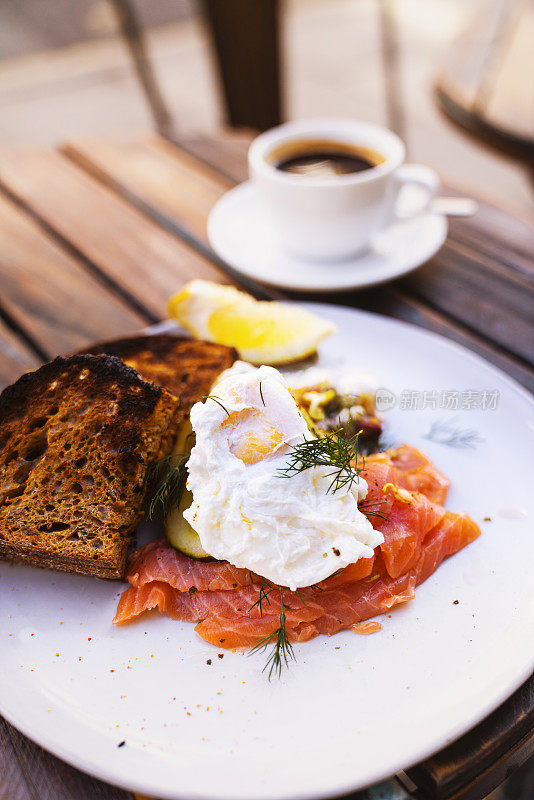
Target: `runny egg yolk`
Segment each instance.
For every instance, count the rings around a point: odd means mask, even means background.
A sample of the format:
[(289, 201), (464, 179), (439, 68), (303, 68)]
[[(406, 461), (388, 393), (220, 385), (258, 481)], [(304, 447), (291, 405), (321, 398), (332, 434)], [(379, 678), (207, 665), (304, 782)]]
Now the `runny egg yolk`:
[(255, 464), (277, 451), (284, 442), (284, 433), (268, 420), (260, 411), (252, 409), (245, 409), (233, 412), (222, 422), (221, 427), (228, 435), (229, 447), (230, 452), (246, 464)]

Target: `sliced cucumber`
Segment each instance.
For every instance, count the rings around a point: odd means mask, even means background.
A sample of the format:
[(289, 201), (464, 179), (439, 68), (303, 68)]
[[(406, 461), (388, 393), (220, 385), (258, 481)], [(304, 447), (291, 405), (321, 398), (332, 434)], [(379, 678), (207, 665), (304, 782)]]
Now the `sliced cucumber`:
[[(192, 493), (184, 487), (179, 505), (171, 510), (165, 520), (165, 526), (166, 536), (170, 544), (176, 549), (188, 556), (198, 560), (211, 560), (211, 556), (203, 549), (198, 535), (183, 516), (183, 511), (190, 507), (193, 500)], [(189, 417), (182, 424), (172, 452), (184, 455), (190, 453), (195, 441)]]
[(173, 509), (167, 517), (165, 521), (165, 527), (167, 539), (173, 547), (188, 556), (200, 560), (210, 560), (211, 556), (203, 549), (200, 539), (198, 535), (183, 516), (183, 511), (190, 507), (193, 499), (191, 493), (188, 489), (184, 489), (179, 506)]
[(173, 453), (183, 455), (189, 454), (190, 453), (195, 441), (195, 436), (193, 432), (189, 416), (187, 416), (181, 424), (179, 430), (173, 449)]

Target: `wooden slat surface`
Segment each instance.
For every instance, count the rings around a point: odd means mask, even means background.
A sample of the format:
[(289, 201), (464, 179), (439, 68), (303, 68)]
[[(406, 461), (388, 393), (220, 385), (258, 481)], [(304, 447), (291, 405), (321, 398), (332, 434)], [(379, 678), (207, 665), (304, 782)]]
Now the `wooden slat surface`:
[[(175, 147), (164, 139), (155, 136), (142, 141), (132, 142), (117, 140), (114, 144), (110, 141), (82, 141), (65, 145), (62, 150), (68, 157), (117, 191), (122, 196), (127, 196), (134, 202), (146, 204), (175, 220), (192, 234), (206, 242), (206, 223), (209, 212), (215, 203), (235, 182), (221, 174), (197, 158)], [(196, 186), (196, 190), (192, 193), (191, 186)]]
[(517, 218), (479, 199), (480, 208), (477, 214), (468, 218), (458, 218), (451, 220), (449, 240), (473, 249), (479, 254), (488, 256), (510, 272), (530, 277), (534, 277), (534, 234), (533, 219), (529, 221)]
[(532, 340), (534, 336), (534, 323), (532, 303), (534, 298), (534, 274), (529, 278), (507, 270), (493, 260), (465, 247), (461, 247), (453, 240), (437, 256), (414, 273), (401, 280), (400, 284), (405, 288), (471, 329), (515, 355), (526, 360), (532, 359)]
[(10, 200), (0, 194), (0, 284), (2, 288), (0, 304), (23, 331), (37, 343), (44, 355), (49, 357), (75, 350), (98, 339), (111, 337), (139, 329), (147, 320), (128, 306), (123, 300), (112, 293), (75, 258), (40, 229), (38, 225)]
[[(39, 357), (29, 348), (19, 336), (7, 327), (7, 325), (0, 318), (0, 391), (7, 385), (11, 383), (19, 377), (22, 373), (33, 369), (39, 365), (40, 361)], [(2, 313), (2, 309), (0, 305), (0, 314)]]
[(133, 800), (133, 795), (95, 779), (73, 768), (36, 745), (0, 718), (0, 800)]
[[(441, 796), (453, 798), (465, 785), (469, 776), (478, 783), (477, 788), (481, 798), (534, 754), (534, 679), (519, 688), (507, 701), (484, 720), (476, 729), (476, 735), (466, 735), (407, 772), (427, 796), (433, 797), (439, 792)], [(516, 800), (511, 795), (510, 800)]]
[(244, 132), (239, 136), (229, 135), (219, 131), (215, 136), (202, 136), (186, 138), (177, 143), (180, 148), (186, 149), (188, 153), (195, 156), (200, 160), (214, 168), (220, 174), (236, 183), (242, 182), (248, 178), (248, 167), (245, 155), (255, 132)]
[(44, 149), (4, 151), (0, 152), (0, 183), (32, 212), (78, 251), (97, 275), (105, 277), (118, 295), (124, 298), (148, 320), (157, 321), (166, 315), (166, 302), (170, 294), (191, 276), (220, 279), (220, 275), (208, 260), (168, 233), (58, 153)]
[(206, 221), (209, 211), (221, 194), (232, 186), (233, 182), (185, 151), (179, 150), (160, 137), (151, 137), (144, 140), (117, 141), (103, 140), (69, 142), (62, 148), (64, 153), (100, 179), (120, 190), (126, 189), (138, 197), (176, 219), (195, 235), (205, 240)]

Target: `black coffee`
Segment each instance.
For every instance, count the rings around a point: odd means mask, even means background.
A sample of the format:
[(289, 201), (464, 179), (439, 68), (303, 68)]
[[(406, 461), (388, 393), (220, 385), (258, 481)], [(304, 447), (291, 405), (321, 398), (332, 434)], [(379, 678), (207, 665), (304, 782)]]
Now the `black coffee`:
[(371, 169), (384, 161), (383, 157), (370, 149), (343, 143), (323, 141), (292, 142), (279, 148), (271, 157), (274, 166), (279, 170), (293, 174), (308, 177), (328, 177), (348, 175)]

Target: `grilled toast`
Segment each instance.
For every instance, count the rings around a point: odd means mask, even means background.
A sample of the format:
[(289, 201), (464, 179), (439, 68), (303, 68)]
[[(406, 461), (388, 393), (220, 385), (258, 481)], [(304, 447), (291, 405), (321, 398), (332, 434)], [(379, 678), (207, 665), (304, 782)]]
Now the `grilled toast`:
[(117, 356), (129, 366), (137, 370), (142, 378), (161, 386), (178, 398), (179, 412), (175, 419), (175, 424), (169, 428), (166, 445), (170, 450), (182, 420), (193, 404), (208, 394), (213, 383), (220, 373), (231, 366), (237, 358), (237, 353), (233, 348), (167, 333), (155, 334), (156, 335), (129, 337), (96, 344), (84, 351), (94, 355), (105, 354)]
[(0, 395), (0, 557), (58, 570), (107, 578), (121, 578), (124, 573), (126, 557), (132, 534), (141, 516), (148, 465), (161, 455), (163, 441), (181, 413), (176, 397), (153, 383), (146, 381), (116, 357), (106, 356), (76, 355), (68, 358), (58, 358), (33, 372), (27, 373)]
[(220, 373), (231, 366), (237, 357), (237, 353), (233, 348), (167, 333), (123, 338), (96, 344), (82, 351), (93, 355), (106, 354), (116, 356), (129, 366), (137, 370), (144, 379), (161, 386), (178, 398), (180, 409), (188, 411), (192, 404), (202, 399)]

